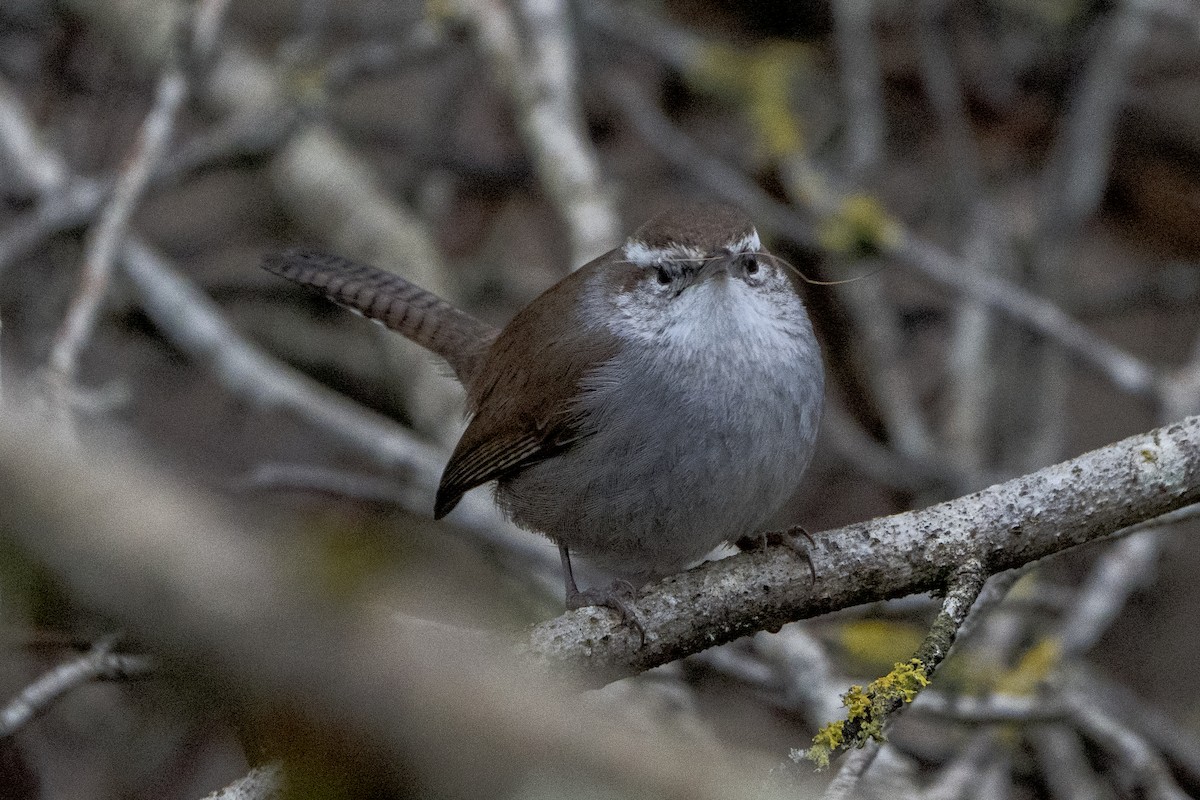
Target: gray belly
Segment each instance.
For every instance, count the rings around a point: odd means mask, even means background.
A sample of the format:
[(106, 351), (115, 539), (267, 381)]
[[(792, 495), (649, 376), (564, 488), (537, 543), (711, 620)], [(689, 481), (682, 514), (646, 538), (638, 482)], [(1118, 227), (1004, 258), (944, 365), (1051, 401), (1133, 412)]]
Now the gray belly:
[[(594, 421), (590, 434), (567, 452), (528, 468), (497, 486), (497, 499), (519, 525), (545, 534), (596, 566), (624, 579), (642, 580), (677, 572), (718, 545), (756, 531), (795, 489), (811, 457), (824, 393), (818, 363), (815, 382), (812, 368), (780, 371), (769, 365), (723, 387), (689, 385), (686, 381), (661, 382), (649, 376), (651, 371), (622, 370), (622, 374), (597, 381), (598, 389), (586, 398), (588, 417)], [(798, 385), (798, 375), (810, 375), (809, 385)]]

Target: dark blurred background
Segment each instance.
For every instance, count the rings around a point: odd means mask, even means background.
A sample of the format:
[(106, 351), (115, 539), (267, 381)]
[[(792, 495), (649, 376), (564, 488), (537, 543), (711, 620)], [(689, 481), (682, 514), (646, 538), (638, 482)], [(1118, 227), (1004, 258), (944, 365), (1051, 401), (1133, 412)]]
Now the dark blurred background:
[[(157, 90), (174, 63), (189, 89), (110, 257), (115, 270), (69, 386), (79, 437), (119, 440), (311, 565), (336, 594), (400, 582), (413, 613), (508, 628), (557, 615), (552, 545), (533, 536), (488, 543), (485, 494), (473, 519), (431, 523), (430, 474), (255, 388), (273, 372), (226, 369), (222, 359), (247, 344), (265, 364), (287, 365), (375, 412), (368, 425), (402, 425), (430, 457), (447, 452), (461, 426), (461, 396), (445, 370), (404, 340), (258, 269), (263, 253), (305, 243), (395, 270), (496, 324), (662, 208), (696, 198), (720, 199), (747, 207), (769, 245), (814, 282), (802, 287), (830, 366), (829, 410), (818, 456), (779, 521), (817, 531), (945, 500), (1196, 412), (1200, 363), (1200, 8), (1189, 2), (872, 1), (743, 3), (703, 0), (539, 2), (211, 2), (198, 7), (223, 19), (209, 44), (195, 44), (193, 6), (161, 0), (6, 0), (0, 7), (0, 360), (5, 395), (41, 402), (54, 349), (85, 264), (97, 262), (114, 180), (134, 169)], [(1036, 697), (1046, 682), (1085, 666), (1106, 676), (1096, 697), (1125, 688), (1136, 711), (1161, 715), (1179, 742), (1200, 726), (1200, 698), (1187, 677), (1199, 662), (1194, 521), (1057, 559), (1022, 578), (970, 648), (939, 673), (941, 691)], [(837, 615), (752, 639), (606, 690), (617, 703), (667, 710), (655, 724), (779, 758), (806, 744), (840, 690), (878, 675), (911, 652), (937, 604), (912, 599)], [(249, 755), (224, 715), (200, 715), (162, 686), (143, 682), (82, 688), (17, 735), (8, 774), (33, 776), (21, 797), (197, 798), (244, 773)], [(1060, 797), (1042, 734), (914, 713), (896, 728), (884, 773), (929, 789), (969, 752), (989, 788), (947, 796)], [(15, 552), (0, 577), (6, 636), (0, 688), (8, 696), (111, 625), (68, 601)], [(1049, 301), (1100, 345), (1143, 369), (1138, 379), (982, 296), (984, 278), (1014, 290), (1015, 304)], [(155, 303), (183, 286), (216, 302), (202, 312), (231, 326), (199, 346), (194, 320)], [(1141, 796), (1113, 774), (1116, 757), (1085, 734), (1074, 752), (1111, 796)], [(1153, 743), (1178, 785), (1200, 791), (1196, 763)], [(815, 673), (779, 654), (789, 647), (824, 659)], [(1073, 644), (1037, 661), (1066, 634)]]

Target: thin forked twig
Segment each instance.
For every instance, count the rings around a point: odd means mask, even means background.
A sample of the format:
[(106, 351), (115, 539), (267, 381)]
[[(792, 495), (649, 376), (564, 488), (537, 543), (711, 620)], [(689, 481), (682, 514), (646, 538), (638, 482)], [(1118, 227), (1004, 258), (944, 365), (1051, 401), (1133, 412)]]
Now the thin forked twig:
[(80, 355), (94, 330), (100, 306), (106, 294), (114, 263), (132, 215), (144, 193), (155, 168), (165, 153), (177, 115), (187, 95), (189, 81), (177, 56), (171, 60), (158, 82), (154, 103), (139, 132), (137, 140), (98, 223), (88, 233), (80, 284), (70, 303), (64, 320), (55, 337), (48, 365), (48, 377), (52, 397), (65, 421), (70, 419), (71, 396), (73, 392)]
[(155, 670), (152, 660), (144, 656), (112, 653), (113, 642), (111, 638), (98, 643), (84, 656), (54, 668), (26, 687), (0, 711), (0, 739), (11, 736), (31, 720), (46, 711), (60, 698), (75, 688), (95, 680), (127, 680), (149, 676)]

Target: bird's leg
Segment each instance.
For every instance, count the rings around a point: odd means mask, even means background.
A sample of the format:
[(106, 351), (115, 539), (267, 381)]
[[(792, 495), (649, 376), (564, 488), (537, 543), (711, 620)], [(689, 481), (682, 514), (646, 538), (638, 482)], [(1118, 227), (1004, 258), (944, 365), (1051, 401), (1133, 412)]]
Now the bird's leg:
[(602, 589), (591, 589), (580, 591), (574, 577), (567, 545), (559, 544), (560, 559), (563, 571), (567, 610), (573, 610), (590, 606), (599, 606), (613, 609), (619, 614), (623, 622), (637, 630), (644, 646), (646, 632), (632, 605), (638, 596), (634, 586), (627, 581), (619, 580)]
[[(810, 534), (803, 526), (795, 525), (785, 531), (775, 531), (743, 536), (735, 542), (735, 546), (744, 551), (763, 549), (771, 545), (781, 545), (790, 549), (806, 562), (810, 572), (811, 579), (815, 584), (816, 578), (816, 570), (808, 546), (815, 546), (815, 542)], [(808, 543), (800, 542), (801, 537)]]

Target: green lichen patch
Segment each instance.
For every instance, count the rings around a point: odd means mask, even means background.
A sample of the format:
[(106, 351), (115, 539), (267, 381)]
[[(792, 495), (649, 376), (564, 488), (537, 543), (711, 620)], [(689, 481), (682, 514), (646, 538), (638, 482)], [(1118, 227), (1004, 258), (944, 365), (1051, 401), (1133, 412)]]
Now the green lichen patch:
[(903, 705), (911, 702), (929, 682), (926, 665), (919, 659), (914, 658), (906, 662), (897, 662), (889, 673), (873, 681), (865, 687), (853, 685), (843, 697), (843, 703), (848, 712), (847, 719), (823, 726), (814, 737), (812, 746), (805, 752), (805, 757), (820, 769), (826, 768), (832, 755), (839, 750), (864, 746), (869, 740), (884, 741), (883, 725), (890, 714)]

